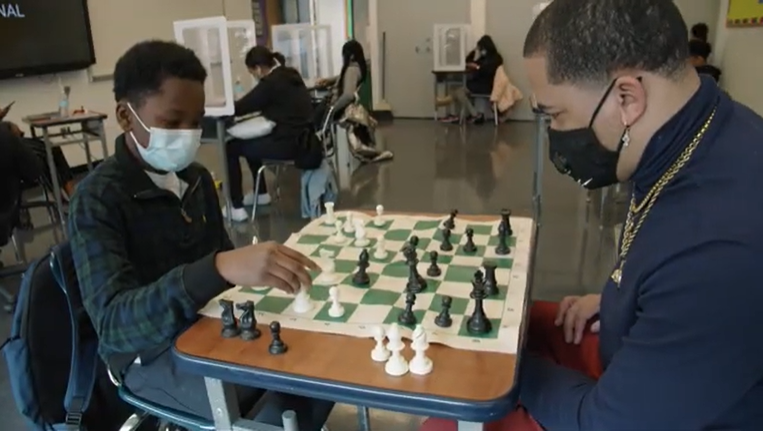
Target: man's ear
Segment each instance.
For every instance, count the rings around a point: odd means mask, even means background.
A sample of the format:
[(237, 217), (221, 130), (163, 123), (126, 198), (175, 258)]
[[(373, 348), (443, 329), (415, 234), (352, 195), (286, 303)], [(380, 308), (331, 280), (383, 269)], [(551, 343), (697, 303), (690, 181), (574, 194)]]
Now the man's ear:
[(122, 130), (126, 133), (132, 131), (132, 125), (130, 120), (131, 112), (127, 107), (126, 102), (118, 102), (115, 111), (115, 115), (117, 122)]
[(613, 90), (617, 95), (620, 107), (621, 115), (621, 120), (624, 126), (628, 126), (632, 125), (638, 121), (644, 113), (646, 109), (646, 93), (640, 78), (628, 76), (619, 78)]

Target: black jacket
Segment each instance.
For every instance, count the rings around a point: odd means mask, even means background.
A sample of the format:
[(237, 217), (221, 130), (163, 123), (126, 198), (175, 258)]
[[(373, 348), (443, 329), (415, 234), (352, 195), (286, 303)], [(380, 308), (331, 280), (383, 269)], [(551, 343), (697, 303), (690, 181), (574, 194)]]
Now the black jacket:
[(302, 77), (294, 68), (279, 66), (273, 70), (265, 77), (247, 94), (235, 104), (235, 116), (241, 116), (257, 112), (277, 124), (270, 135), (275, 140), (294, 140), (312, 124), (313, 112), (311, 97)]
[(21, 182), (35, 183), (43, 173), (43, 167), (41, 161), (29, 147), (18, 137), (13, 134), (9, 124), (0, 122), (0, 213), (16, 206), (22, 189)]
[(702, 75), (703, 74), (711, 76), (716, 82), (718, 82), (722, 73), (720, 69), (712, 65), (706, 64), (707, 65), (697, 66), (696, 69), (697, 73)]
[(498, 68), (503, 65), (503, 58), (499, 55), (493, 55), (481, 56), (475, 61), (475, 51), (473, 51), (467, 56), (466, 63), (475, 63), (480, 67), (476, 70), (470, 71), (467, 77), (467, 88), (471, 93), (485, 95), (490, 95), (492, 92), (495, 75)]

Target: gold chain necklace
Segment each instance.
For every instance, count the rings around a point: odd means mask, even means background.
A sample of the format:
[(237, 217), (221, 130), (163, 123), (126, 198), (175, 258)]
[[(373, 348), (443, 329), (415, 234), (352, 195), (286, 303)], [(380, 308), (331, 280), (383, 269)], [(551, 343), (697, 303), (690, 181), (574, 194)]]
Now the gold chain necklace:
[[(636, 236), (647, 217), (650, 211), (663, 189), (677, 174), (686, 164), (690, 159), (710, 125), (716, 113), (716, 109), (713, 110), (709, 117), (690, 143), (683, 151), (677, 159), (654, 185), (649, 191), (640, 204), (636, 206), (635, 196), (632, 196), (630, 203), (620, 247), (619, 258), (619, 265), (612, 273), (610, 278), (614, 281), (619, 289), (622, 278), (623, 269), (627, 255)], [(637, 221), (635, 221), (637, 215), (639, 216)], [(639, 213), (643, 210), (643, 215)]]

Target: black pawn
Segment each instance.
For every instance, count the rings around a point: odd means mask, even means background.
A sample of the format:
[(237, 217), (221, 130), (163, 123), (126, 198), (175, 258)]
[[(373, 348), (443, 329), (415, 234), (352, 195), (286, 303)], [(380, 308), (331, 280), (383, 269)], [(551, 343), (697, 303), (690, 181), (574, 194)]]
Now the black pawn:
[(458, 213), (458, 210), (454, 209), (455, 210), (452, 210), (449, 217), (445, 222), (443, 226), (447, 229), (451, 230), (455, 228), (455, 219)]
[(240, 318), (241, 338), (247, 341), (254, 340), (260, 337), (261, 333), (257, 326), (257, 322), (254, 313), (254, 302), (250, 300), (236, 305), (236, 308), (242, 311), (241, 317)]
[(269, 347), (269, 353), (273, 355), (279, 355), (285, 353), (288, 349), (287, 345), (283, 342), (280, 336), (281, 326), (278, 321), (273, 321), (270, 325), (270, 329), (272, 340)]
[(470, 295), (470, 296), (475, 302), (474, 311), (467, 321), (467, 331), (471, 334), (476, 335), (480, 335), (488, 333), (492, 330), (492, 324), (485, 314), (483, 301), (486, 297), (481, 271), (476, 271), (473, 282), (473, 290)]
[(447, 228), (446, 228), (441, 231), (442, 237), (442, 241), (440, 245), (440, 250), (448, 252), (453, 250), (453, 246), (450, 239), (451, 237), (451, 230)]
[(402, 311), (398, 317), (398, 322), (404, 325), (414, 325), (417, 323), (417, 319), (413, 311), (413, 306), (415, 303), (416, 297), (414, 293), (410, 292), (406, 294), (406, 302), (405, 300), (406, 308)]
[(475, 253), (477, 250), (477, 248), (473, 241), (474, 232), (472, 228), (467, 228), (466, 231), (467, 240), (466, 244), (464, 244), (463, 248), (464, 252), (469, 253)]
[(223, 338), (232, 338), (238, 336), (241, 330), (239, 330), (234, 312), (234, 305), (233, 301), (225, 299), (220, 299), (218, 304), (222, 307), (221, 319), (223, 327), (221, 334)]
[(415, 236), (411, 236), (408, 243), (414, 251), (416, 250), (419, 244), (419, 240), (420, 241), (418, 237), (414, 235)]
[(495, 250), (496, 254), (501, 255), (506, 255), (510, 254), (510, 248), (508, 244), (508, 227), (504, 223), (500, 223), (498, 227), (498, 244)]
[(366, 286), (370, 284), (370, 278), (367, 273), (367, 269), (369, 266), (369, 261), (370, 257), (367, 249), (363, 249), (359, 257), (358, 266), (358, 270), (353, 276), (352, 282), (356, 285), (361, 286)]
[(499, 293), (497, 284), (496, 275), (496, 270), (497, 266), (495, 262), (484, 262), (483, 266), (485, 270), (485, 276), (484, 289), (486, 296), (491, 297), (496, 295)]
[(436, 277), (440, 276), (442, 272), (438, 265), (438, 260), (439, 254), (435, 251), (430, 251), (430, 265), (427, 271), (427, 275), (431, 277)]
[(426, 281), (419, 273), (417, 267), (418, 260), (414, 258), (412, 261), (408, 262), (409, 270), (409, 276), (408, 281), (406, 287), (407, 292), (415, 293), (419, 293), (426, 289), (427, 285)]
[(441, 304), (441, 310), (439, 314), (435, 319), (435, 323), (438, 327), (447, 328), (452, 325), (452, 320), (450, 314), (450, 310), (452, 303), (452, 298), (449, 296), (443, 296)]
[(512, 230), (510, 221), (511, 211), (508, 209), (502, 209), (501, 212), (501, 223), (505, 225), (507, 229), (506, 229), (508, 236), (512, 236), (513, 234), (513, 230)]

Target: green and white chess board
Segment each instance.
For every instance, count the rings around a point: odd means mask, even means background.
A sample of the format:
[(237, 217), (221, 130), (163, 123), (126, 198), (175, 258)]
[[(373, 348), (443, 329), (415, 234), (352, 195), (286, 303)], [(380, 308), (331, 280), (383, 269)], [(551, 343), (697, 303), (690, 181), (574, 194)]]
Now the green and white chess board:
[[(364, 222), (370, 244), (366, 246), (371, 257), (367, 272), (370, 277), (370, 286), (354, 286), (352, 280), (362, 248), (355, 246), (354, 234), (344, 233), (345, 239), (340, 245), (334, 240), (335, 227), (326, 223), (325, 218), (314, 220), (298, 233), (292, 235), (285, 244), (313, 258), (324, 269), (331, 258), (335, 264), (335, 283), (324, 284), (320, 274), (313, 274), (314, 284), (309, 293), (314, 305), (310, 312), (299, 314), (292, 310), (293, 296), (273, 288), (239, 286), (225, 292), (206, 306), (200, 313), (218, 319), (222, 313), (217, 299), (226, 298), (238, 303), (250, 300), (254, 302), (257, 321), (262, 324), (279, 321), (282, 327), (359, 337), (372, 337), (374, 327), (394, 323), (405, 306), (406, 287), (409, 271), (401, 250), (407, 241), (414, 235), (418, 237), (419, 273), (428, 281), (426, 290), (418, 294), (413, 309), (418, 322), (427, 329), (429, 341), (460, 349), (514, 354), (517, 350), (524, 303), (528, 288), (533, 222), (530, 218), (511, 217), (513, 235), (509, 241), (511, 252), (508, 256), (497, 255), (494, 251), (498, 241), (499, 216), (492, 222), (474, 221), (457, 217), (451, 238), (453, 250), (449, 252), (440, 251), (441, 226), (445, 218), (409, 215), (382, 215), (383, 225), (377, 226), (372, 216), (353, 211), (352, 218)], [(484, 310), (493, 327), (491, 333), (475, 336), (466, 331), (467, 320), (474, 310), (474, 301), (469, 298), (474, 274), (488, 260), (497, 264), (496, 275), (500, 294), (484, 299)], [(452, 297), (451, 315), (452, 327), (440, 328), (433, 322), (440, 311), (443, 295)], [(338, 286), (339, 300), (345, 311), (342, 317), (334, 318), (329, 315), (331, 304), (329, 288)], [(439, 252), (438, 265), (443, 273), (437, 277), (426, 276), (430, 250)], [(466, 228), (473, 228), (477, 252), (469, 254), (463, 250)], [(373, 258), (377, 240), (383, 235), (386, 259)], [(413, 328), (401, 325), (403, 336), (410, 339)], [(344, 221), (348, 212), (338, 212), (335, 218)]]

